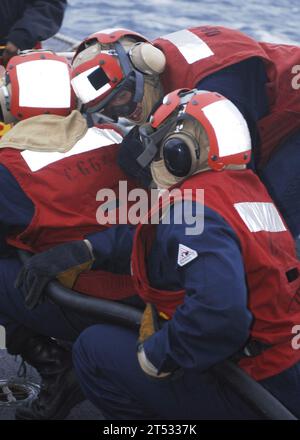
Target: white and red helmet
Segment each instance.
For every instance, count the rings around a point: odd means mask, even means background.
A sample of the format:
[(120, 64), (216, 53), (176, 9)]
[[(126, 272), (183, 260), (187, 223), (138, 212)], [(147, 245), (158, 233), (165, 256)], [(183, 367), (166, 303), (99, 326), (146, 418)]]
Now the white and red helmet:
[(49, 51), (36, 51), (34, 52), (28, 52), (11, 58), (7, 66), (4, 83), (0, 88), (0, 99), (3, 115), (20, 120), (43, 114), (52, 114), (64, 116), (68, 116), (76, 106), (76, 97), (71, 86), (71, 69), (66, 59)]
[[(150, 45), (151, 44), (145, 37), (138, 33), (125, 29), (106, 29), (95, 33), (86, 38), (79, 46), (73, 60), (72, 86), (77, 96), (84, 105), (88, 112), (94, 112), (103, 109), (116, 95), (119, 91), (126, 87), (130, 87), (133, 91), (133, 103), (141, 102), (144, 90), (144, 83), (143, 72), (139, 71), (131, 61), (130, 52), (127, 52), (122, 44), (122, 40), (126, 38), (132, 39), (132, 44), (146, 42)], [(91, 48), (92, 55), (85, 60), (82, 52)]]
[[(208, 138), (209, 147), (208, 156), (208, 165), (212, 170), (219, 171), (228, 165), (245, 165), (251, 160), (251, 138), (247, 123), (243, 116), (235, 105), (228, 99), (216, 92), (182, 89), (178, 89), (166, 95), (161, 105), (151, 117), (150, 124), (140, 127), (140, 133), (145, 149), (138, 159), (138, 163), (144, 167), (150, 164), (160, 149), (167, 145), (167, 138), (170, 133), (180, 133), (182, 121), (190, 119), (198, 121), (205, 130)], [(184, 149), (180, 140), (180, 152), (185, 153), (189, 149)], [(195, 145), (195, 149), (201, 150), (201, 145)], [(173, 138), (172, 146), (176, 149), (176, 143)], [(168, 150), (168, 154), (172, 159), (172, 151)], [(181, 158), (175, 153), (176, 160)]]

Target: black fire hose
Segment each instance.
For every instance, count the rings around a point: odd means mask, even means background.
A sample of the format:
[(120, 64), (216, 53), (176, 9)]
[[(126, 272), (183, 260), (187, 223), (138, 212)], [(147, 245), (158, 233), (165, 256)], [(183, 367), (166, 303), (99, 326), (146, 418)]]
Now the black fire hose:
[[(142, 311), (130, 306), (116, 302), (87, 296), (74, 291), (63, 286), (57, 281), (53, 281), (48, 284), (46, 291), (48, 298), (61, 307), (107, 321), (113, 323), (127, 326), (133, 328), (138, 328), (142, 317)], [(271, 420), (297, 420), (297, 418), (273, 396), (273, 395), (230, 360), (227, 360), (211, 368), (211, 371), (245, 401), (257, 414), (261, 418)], [(20, 260), (24, 263), (30, 258), (31, 254), (27, 252), (19, 250), (18, 252)]]
[(231, 361), (227, 360), (211, 368), (211, 371), (228, 386), (248, 404), (250, 408), (259, 415), (262, 419), (271, 420), (298, 420), (288, 409), (265, 388), (253, 379), (236, 364)]
[[(61, 307), (83, 314), (106, 321), (111, 323), (123, 325), (135, 328), (138, 328), (141, 320), (142, 311), (136, 308), (119, 302), (96, 298), (82, 294), (65, 287), (57, 281), (53, 281), (48, 284), (46, 291), (48, 298)], [(18, 250), (19, 257), (22, 263), (24, 263), (31, 257), (30, 253), (22, 250)]]

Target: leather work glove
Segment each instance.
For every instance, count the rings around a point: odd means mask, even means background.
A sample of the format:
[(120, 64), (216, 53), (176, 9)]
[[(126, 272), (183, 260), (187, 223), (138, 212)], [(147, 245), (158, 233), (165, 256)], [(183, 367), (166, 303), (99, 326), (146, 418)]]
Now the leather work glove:
[(140, 327), (139, 333), (137, 353), (138, 360), (141, 368), (146, 375), (152, 378), (159, 379), (164, 379), (170, 377), (172, 373), (170, 372), (162, 372), (158, 373), (158, 369), (150, 362), (146, 355), (144, 350), (143, 343), (156, 332), (161, 329), (162, 325), (162, 319), (159, 314), (156, 308), (153, 304), (148, 303), (143, 314)]
[(158, 312), (156, 308), (153, 304), (147, 303), (147, 304), (142, 317), (139, 331), (139, 335), (138, 344), (141, 344), (155, 333), (160, 330), (161, 326), (160, 319)]
[(56, 246), (44, 252), (36, 254), (25, 263), (18, 276), (16, 282), (16, 287), (21, 289), (24, 293), (26, 306), (30, 309), (32, 309), (44, 301), (44, 292), (45, 288), (50, 281), (56, 278), (65, 286), (71, 288), (79, 275), (82, 271), (91, 269), (94, 259), (91, 243), (87, 240), (82, 241), (74, 241), (64, 244)]

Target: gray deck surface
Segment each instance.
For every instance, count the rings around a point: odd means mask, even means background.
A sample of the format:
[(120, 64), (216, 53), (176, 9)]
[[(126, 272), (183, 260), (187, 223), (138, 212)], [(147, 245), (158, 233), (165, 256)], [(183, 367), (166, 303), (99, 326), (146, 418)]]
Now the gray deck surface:
[[(103, 417), (98, 409), (88, 401), (84, 401), (79, 405), (73, 408), (73, 409), (67, 418), (67, 420), (102, 420)], [(13, 378), (17, 378), (17, 373), (20, 363), (20, 358), (15, 359), (15, 357), (7, 354), (5, 350), (0, 350), (0, 380)], [(14, 420), (14, 416), (15, 408), (11, 407), (7, 407), (1, 406), (0, 402), (0, 420)], [(31, 381), (29, 382), (39, 383), (39, 377), (35, 370), (31, 367), (27, 367), (27, 376), (26, 380)]]

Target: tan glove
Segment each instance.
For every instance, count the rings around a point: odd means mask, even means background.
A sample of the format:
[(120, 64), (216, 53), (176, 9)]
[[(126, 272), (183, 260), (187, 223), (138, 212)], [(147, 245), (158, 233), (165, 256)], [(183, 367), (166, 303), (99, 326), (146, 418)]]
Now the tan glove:
[(93, 260), (90, 261), (75, 267), (71, 268), (60, 274), (57, 278), (60, 282), (62, 284), (66, 287), (68, 288), (72, 288), (81, 272), (85, 271), (90, 270), (93, 264)]
[(13, 125), (14, 124), (7, 124), (1, 121), (0, 122), (0, 139), (9, 131), (12, 129)]
[(159, 315), (156, 308), (153, 304), (148, 303), (143, 314), (140, 326), (138, 343), (141, 344), (147, 339), (150, 337), (161, 328), (161, 326), (159, 320)]
[(140, 366), (144, 373), (152, 378), (161, 379), (168, 377), (172, 373), (161, 372), (159, 375), (157, 369), (148, 359), (145, 353), (143, 346), (144, 341), (145, 341), (155, 333), (161, 329), (162, 325), (162, 318), (159, 314), (156, 308), (153, 304), (148, 303), (143, 314), (140, 327), (138, 342), (138, 348), (137, 355)]

